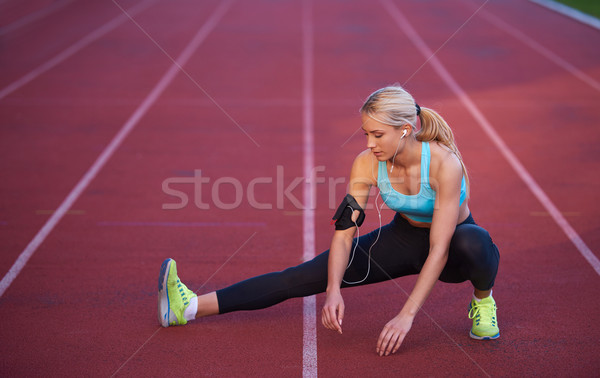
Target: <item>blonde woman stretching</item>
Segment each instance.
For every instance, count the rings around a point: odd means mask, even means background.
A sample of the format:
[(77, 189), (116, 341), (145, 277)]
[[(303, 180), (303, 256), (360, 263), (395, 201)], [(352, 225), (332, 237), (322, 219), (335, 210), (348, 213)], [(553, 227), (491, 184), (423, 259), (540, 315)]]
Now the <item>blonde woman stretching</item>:
[[(263, 309), (293, 297), (301, 297), (327, 292), (322, 312), (322, 325), (341, 334), (345, 308), (341, 288), (375, 283), (403, 276), (418, 274), (416, 283), (408, 299), (397, 315), (385, 325), (378, 338), (376, 351), (380, 356), (395, 353), (411, 328), (414, 318), (438, 280), (451, 283), (470, 281), (474, 288), (467, 315), (473, 320), (470, 337), (480, 340), (499, 338), (495, 301), (491, 295), (499, 263), (499, 253), (488, 232), (475, 223), (468, 207), (468, 176), (451, 130), (441, 116), (431, 109), (419, 107), (410, 94), (400, 87), (386, 87), (371, 94), (361, 108), (362, 124), (368, 148), (357, 156), (351, 169), (349, 191), (334, 216), (336, 228), (329, 250), (298, 266), (248, 279), (223, 289), (199, 296), (190, 291), (178, 278), (175, 261), (167, 258), (161, 266), (158, 285), (158, 317), (162, 326), (183, 325), (194, 318), (234, 311)], [(372, 185), (377, 186), (384, 203), (396, 213), (392, 222), (365, 235), (355, 236), (364, 219), (364, 209)], [(417, 131), (417, 117), (422, 127)]]

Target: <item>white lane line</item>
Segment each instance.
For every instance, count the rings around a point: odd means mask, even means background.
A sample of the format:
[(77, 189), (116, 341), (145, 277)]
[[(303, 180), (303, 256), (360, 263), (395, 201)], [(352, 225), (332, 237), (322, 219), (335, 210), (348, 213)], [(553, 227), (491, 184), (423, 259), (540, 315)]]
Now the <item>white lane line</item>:
[(171, 66), (140, 105), (115, 136), (65, 199), (19, 256), (8, 272), (0, 282), (0, 297), (1, 297), (21, 271), (31, 257), (49, 234), (60, 221), (65, 214), (111, 157), (127, 136), (173, 80), (179, 72), (179, 66), (184, 66), (191, 56), (216, 26), (222, 17), (232, 4), (233, 0), (222, 2), (207, 21), (200, 29)]
[[(256, 141), (215, 99), (183, 68), (179, 67), (180, 71), (216, 106), (226, 117), (230, 119), (235, 126), (243, 133), (258, 147), (261, 147)], [(134, 19), (130, 17), (131, 21), (137, 26), (140, 31), (145, 34), (148, 39), (151, 40), (160, 51), (173, 62), (175, 63), (175, 61), (152, 36)], [(112, 0), (115, 5), (121, 9), (127, 15), (127, 11), (120, 6), (116, 1), (117, 0)]]
[[(444, 43), (440, 45), (437, 50), (433, 53), (432, 57), (438, 54), (438, 52), (442, 50), (463, 28), (478, 14), (480, 10), (484, 8), (490, 0), (487, 0), (479, 6), (467, 19), (467, 20), (462, 23), (460, 27), (458, 27), (452, 35), (446, 39)], [(427, 65), (429, 59), (422, 63), (422, 64), (409, 78), (405, 80), (402, 86), (406, 86), (407, 83), (418, 73), (419, 73), (422, 68)]]
[[(596, 272), (600, 276), (600, 261), (589, 248), (534, 179), (503, 140), (492, 125), (456, 81), (437, 57), (433, 56), (430, 61), (432, 67), (446, 84), (460, 100), (518, 175), (571, 241)], [(425, 58), (429, 59), (433, 53), (399, 9), (389, 0), (381, 0), (385, 7), (399, 27), (408, 37)]]
[(600, 82), (599, 82), (556, 54), (513, 26), (508, 24), (504, 21), (491, 13), (484, 10), (480, 15), (492, 24), (515, 38), (551, 61), (596, 90), (600, 92)]
[[(312, 0), (304, 0), (302, 18), (303, 44), (303, 167), (305, 181), (303, 188), (303, 258), (305, 262), (315, 257), (315, 225), (314, 214), (316, 191), (316, 186), (313, 178), (314, 156), (314, 138), (313, 133), (314, 113), (313, 106), (314, 102), (313, 91), (313, 37)], [(303, 377), (317, 377), (317, 347), (316, 324), (316, 296), (312, 296), (303, 298)]]
[[(129, 19), (126, 14), (121, 14), (76, 42), (55, 56), (7, 86), (0, 91), (0, 99), (5, 97), (24, 86), (35, 79), (42, 74), (61, 63), (82, 49), (114, 29)], [(145, 9), (157, 0), (148, 0), (140, 3), (128, 10), (130, 15), (136, 15)]]
[(31, 13), (7, 25), (0, 28), (0, 36), (7, 34), (27, 25), (34, 22), (39, 20), (53, 13), (59, 9), (72, 2), (74, 0), (61, 0), (63, 1), (58, 1), (48, 6)]
[(558, 2), (549, 0), (528, 0), (537, 4), (562, 14), (594, 28), (600, 30), (600, 20), (594, 17), (580, 11)]

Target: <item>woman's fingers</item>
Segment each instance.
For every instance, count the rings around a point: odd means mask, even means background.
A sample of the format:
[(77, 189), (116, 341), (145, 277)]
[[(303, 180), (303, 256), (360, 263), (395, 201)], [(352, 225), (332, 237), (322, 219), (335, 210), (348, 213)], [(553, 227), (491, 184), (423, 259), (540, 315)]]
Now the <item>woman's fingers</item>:
[(338, 323), (336, 318), (335, 309), (331, 308), (327, 308), (329, 309), (325, 309), (326, 315), (326, 322), (325, 326), (329, 329), (335, 331), (341, 332), (341, 329)]
[(342, 330), (341, 326), (344, 313), (344, 306), (342, 302), (336, 306), (324, 306), (322, 312), (322, 324), (328, 329), (336, 331), (341, 334)]
[(322, 321), (323, 325), (328, 329), (333, 330), (335, 330), (335, 328), (333, 320), (335, 315), (332, 315), (330, 310), (332, 310), (330, 308), (326, 307), (323, 308)]
[(385, 355), (389, 345), (392, 340), (395, 343), (394, 336), (394, 334), (391, 329), (389, 329), (386, 325), (380, 334), (377, 345), (376, 352), (381, 356)]
[(381, 356), (396, 352), (402, 344), (405, 337), (411, 328), (414, 317), (410, 315), (408, 316), (400, 313), (386, 324), (380, 334), (376, 348), (376, 352)]
[(402, 327), (397, 327), (393, 325), (394, 323), (390, 321), (384, 328), (380, 334), (377, 344), (376, 351), (380, 356), (392, 354), (396, 352), (402, 344), (405, 337), (407, 333)]
[(405, 333), (399, 336), (397, 341), (391, 353), (396, 353), (399, 348), (403, 342), (404, 339), (406, 335)]
[(397, 333), (392, 330), (383, 331), (378, 341), (377, 350), (376, 348), (377, 353), (381, 356), (385, 355), (386, 356), (397, 351), (402, 342), (399, 333)]
[(331, 325), (331, 329), (338, 332), (338, 333), (342, 334), (341, 323), (339, 320), (339, 315), (340, 311), (339, 307), (331, 307), (329, 310), (329, 317)]
[(340, 303), (338, 307), (338, 310), (336, 322), (338, 332), (341, 334), (342, 332), (341, 325), (342, 327), (342, 320), (344, 316), (344, 314), (345, 308), (343, 303)]

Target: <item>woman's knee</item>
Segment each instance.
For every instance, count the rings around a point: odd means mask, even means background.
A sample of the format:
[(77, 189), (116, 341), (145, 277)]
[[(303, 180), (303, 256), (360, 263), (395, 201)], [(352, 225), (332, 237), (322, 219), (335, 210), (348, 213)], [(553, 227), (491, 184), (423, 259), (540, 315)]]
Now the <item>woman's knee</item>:
[(488, 232), (484, 229), (476, 225), (468, 224), (457, 227), (450, 244), (450, 253), (456, 255), (462, 259), (460, 260), (467, 260), (476, 263), (489, 261), (497, 251)]
[(483, 290), (492, 286), (498, 270), (499, 262), (499, 253), (488, 232), (484, 229), (476, 225), (467, 224), (458, 227), (452, 239), (450, 246), (450, 254), (449, 259), (452, 259), (452, 264), (458, 268), (464, 278), (471, 280), (478, 289)]

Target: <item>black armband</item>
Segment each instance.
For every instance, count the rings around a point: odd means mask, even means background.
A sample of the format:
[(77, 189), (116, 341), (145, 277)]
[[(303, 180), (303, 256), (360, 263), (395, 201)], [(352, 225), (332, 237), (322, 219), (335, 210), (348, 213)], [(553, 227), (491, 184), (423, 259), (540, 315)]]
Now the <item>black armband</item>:
[[(351, 194), (347, 194), (339, 206), (335, 214), (332, 219), (332, 224), (335, 220), (335, 230), (344, 230), (354, 226), (361, 226), (365, 218), (365, 214), (364, 211)], [(358, 210), (360, 213), (356, 222), (352, 221), (352, 215), (355, 210)]]

